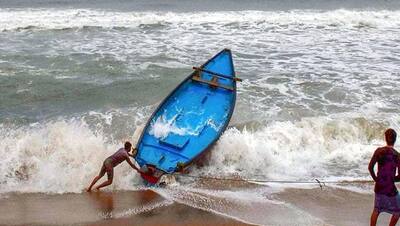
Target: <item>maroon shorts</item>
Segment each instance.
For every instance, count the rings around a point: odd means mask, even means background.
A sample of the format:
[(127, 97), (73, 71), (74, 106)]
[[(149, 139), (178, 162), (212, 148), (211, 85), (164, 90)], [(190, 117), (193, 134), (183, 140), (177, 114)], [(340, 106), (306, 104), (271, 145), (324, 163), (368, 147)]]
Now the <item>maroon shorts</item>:
[(113, 168), (112, 159), (107, 158), (103, 163), (103, 165), (99, 174), (99, 178), (100, 177), (104, 176), (105, 173), (107, 173), (107, 176), (109, 180), (112, 180), (113, 178)]

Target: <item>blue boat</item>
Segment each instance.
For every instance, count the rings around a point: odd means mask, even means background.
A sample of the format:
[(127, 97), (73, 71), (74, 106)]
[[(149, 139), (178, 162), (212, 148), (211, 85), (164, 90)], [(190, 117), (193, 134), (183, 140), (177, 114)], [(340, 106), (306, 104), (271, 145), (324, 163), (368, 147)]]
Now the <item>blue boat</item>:
[(235, 73), (233, 64), (231, 51), (228, 49), (224, 49), (201, 66), (199, 67), (193, 67), (194, 71), (175, 88), (161, 103), (149, 119), (142, 133), (136, 146), (137, 152), (135, 159), (145, 173), (140, 174), (146, 181), (152, 184), (156, 183), (163, 174), (170, 174), (182, 170), (203, 156), (215, 143), (227, 127), (233, 113), (236, 99), (236, 82), (241, 80), (235, 77)]

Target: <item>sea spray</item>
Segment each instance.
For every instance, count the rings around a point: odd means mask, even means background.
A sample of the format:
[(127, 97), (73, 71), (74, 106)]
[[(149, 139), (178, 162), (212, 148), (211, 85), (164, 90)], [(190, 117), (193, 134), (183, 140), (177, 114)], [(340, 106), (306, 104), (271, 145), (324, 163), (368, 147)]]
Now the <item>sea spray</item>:
[[(261, 126), (254, 130), (244, 128), (240, 130), (234, 127), (227, 130), (211, 151), (210, 159), (204, 167), (192, 170), (191, 175), (216, 175), (220, 177), (238, 175), (244, 178), (256, 177), (267, 179), (301, 180), (326, 179), (342, 179), (353, 180), (369, 178), (366, 166), (370, 157), (377, 146), (383, 144), (383, 130), (391, 125), (383, 120), (371, 119), (359, 117), (345, 118), (337, 118), (319, 117), (317, 118), (305, 118), (300, 121), (292, 122), (288, 121), (274, 122)], [(49, 192), (53, 193), (76, 192), (81, 192), (98, 172), (104, 159), (113, 153), (121, 146), (122, 142), (108, 142), (100, 132), (91, 130), (83, 120), (59, 120), (20, 128), (9, 128), (1, 127), (0, 155), (4, 157), (0, 164), (0, 176), (1, 192), (19, 191), (24, 192)], [(114, 183), (111, 189), (134, 189), (142, 183), (140, 177), (125, 163), (115, 169)], [(140, 126), (134, 133), (133, 141), (137, 140), (144, 126)]]
[(187, 132), (185, 128), (179, 128), (176, 126), (175, 119), (179, 116), (177, 115), (170, 119), (166, 119), (164, 115), (159, 116), (154, 122), (151, 123), (149, 133), (159, 139), (163, 139), (167, 137), (169, 133), (172, 133), (180, 135), (185, 135)]
[[(87, 124), (81, 121), (68, 120), (62, 120), (19, 129), (9, 130), (2, 128), (0, 142), (0, 154), (4, 157), (0, 163), (0, 181), (1, 187), (0, 192), (9, 192), (13, 191), (28, 192), (50, 192), (54, 193), (75, 192), (81, 192), (88, 184), (94, 176), (98, 174), (104, 159), (115, 152), (123, 144), (115, 143), (106, 143), (103, 136), (95, 133), (89, 129)], [(134, 181), (139, 183), (138, 176), (128, 165), (123, 164), (116, 169), (113, 187), (115, 189), (127, 189), (132, 188)]]
[(338, 118), (319, 117), (315, 118), (306, 118), (296, 122), (272, 122), (254, 131), (245, 128), (241, 131), (235, 128), (227, 130), (212, 150), (210, 160), (207, 166), (195, 171), (193, 174), (225, 176), (235, 175), (239, 174), (242, 178), (257, 178), (273, 180), (297, 180), (330, 179), (351, 178), (355, 179), (368, 178), (368, 172), (366, 168), (370, 157), (378, 145), (383, 145), (383, 132), (389, 126), (388, 122), (363, 118)]
[[(149, 134), (154, 136), (159, 139), (163, 139), (167, 137), (170, 133), (179, 135), (183, 136), (184, 135), (188, 135), (197, 136), (201, 133), (203, 128), (207, 125), (208, 126), (216, 131), (218, 131), (222, 125), (215, 125), (215, 124), (212, 119), (207, 120), (204, 124), (202, 124), (196, 125), (193, 129), (191, 126), (187, 125), (180, 127), (179, 128), (176, 124), (176, 119), (181, 115), (174, 115), (172, 118), (168, 119), (166, 118), (169, 117), (165, 114), (159, 117), (151, 122), (150, 125)], [(191, 112), (190, 112), (186, 112), (186, 114), (195, 114)], [(202, 115), (198, 115), (199, 118)]]

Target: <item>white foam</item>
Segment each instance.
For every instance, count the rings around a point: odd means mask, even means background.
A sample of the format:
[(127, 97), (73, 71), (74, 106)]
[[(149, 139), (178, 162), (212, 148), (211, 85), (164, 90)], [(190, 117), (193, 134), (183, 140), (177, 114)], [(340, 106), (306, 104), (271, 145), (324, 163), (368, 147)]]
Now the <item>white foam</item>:
[[(113, 153), (122, 146), (122, 142), (115, 144), (111, 143), (107, 143), (105, 138), (99, 133), (95, 133), (91, 131), (86, 123), (78, 120), (60, 120), (53, 122), (49, 122), (42, 125), (33, 125), (27, 128), (11, 129), (1, 126), (0, 153), (3, 158), (0, 164), (0, 192), (9, 192), (13, 191), (26, 192), (49, 192), (53, 193), (80, 192), (84, 189), (99, 172), (104, 159)], [(136, 173), (126, 164), (122, 164), (115, 169), (115, 173), (119, 177), (114, 177), (114, 182), (111, 189), (133, 189), (133, 184), (141, 181)]]
[(389, 124), (383, 121), (358, 118), (340, 118), (317, 117), (313, 118), (305, 118), (297, 122), (273, 122), (257, 131), (249, 131), (245, 128), (242, 132), (233, 127), (226, 131), (212, 151), (209, 164), (193, 173), (205, 175), (229, 176), (238, 174), (242, 177), (251, 179), (312, 181), (316, 179), (324, 180), (356, 180), (369, 178), (366, 167), (373, 152), (379, 145), (383, 145), (383, 131)]
[(176, 125), (175, 120), (177, 116), (174, 117), (170, 119), (165, 119), (165, 117), (163, 116), (159, 116), (153, 124), (152, 122), (149, 132), (149, 134), (153, 135), (158, 138), (166, 138), (170, 132), (171, 133), (172, 133), (180, 135), (185, 135), (187, 132), (185, 128), (178, 128)]
[[(376, 147), (383, 144), (383, 131), (392, 124), (384, 120), (341, 116), (337, 118), (331, 117), (324, 117), (304, 118), (299, 121), (272, 122), (255, 130), (239, 130), (235, 128), (228, 129), (221, 138), (211, 152), (210, 159), (206, 166), (193, 171), (192, 175), (209, 175), (219, 177), (230, 177), (234, 175), (238, 175), (245, 179), (289, 180), (312, 181), (317, 178), (322, 181), (361, 180), (369, 179), (369, 175), (366, 167), (371, 156)], [(122, 145), (122, 141), (110, 142), (97, 130), (92, 130), (83, 120), (58, 120), (42, 124), (34, 123), (27, 127), (17, 128), (10, 128), (1, 123), (0, 155), (4, 157), (0, 163), (0, 192), (20, 191), (25, 192), (52, 192), (56, 193), (73, 192), (81, 192), (99, 171), (103, 160), (114, 152)], [(114, 185), (109, 189), (135, 189), (134, 184), (140, 184), (142, 179), (126, 164), (122, 164), (116, 168)], [(138, 138), (143, 126), (137, 128), (134, 134), (133, 143)], [(398, 119), (393, 116), (392, 121)]]
[(251, 26), (268, 27), (272, 25), (293, 24), (304, 26), (312, 25), (313, 26), (329, 26), (374, 27), (397, 27), (400, 23), (397, 19), (399, 17), (400, 11), (392, 11), (384, 10), (374, 11), (362, 10), (358, 11), (341, 9), (332, 11), (310, 10), (270, 11), (237, 11), (184, 13), (164, 12), (123, 12), (102, 10), (80, 9), (65, 9), (33, 8), (31, 9), (0, 9), (0, 30), (31, 29), (59, 29), (70, 28), (95, 27), (113, 28), (116, 27), (136, 27), (149, 24), (159, 25), (172, 24), (181, 27), (185, 27), (194, 24), (216, 23), (223, 25), (233, 25), (236, 23), (244, 23)]
[(162, 200), (164, 201), (148, 204), (140, 207), (134, 208), (133, 208), (112, 214), (109, 218), (113, 218), (113, 217), (117, 218), (126, 217), (133, 215), (136, 215), (141, 213), (148, 212), (157, 208), (168, 206), (174, 203), (170, 200)]
[[(185, 127), (179, 127), (176, 125), (176, 121), (179, 116), (179, 114), (172, 116), (172, 118), (168, 119), (167, 120), (167, 116), (163, 115), (159, 117), (154, 121), (150, 124), (149, 134), (153, 135), (157, 138), (161, 138), (161, 139), (165, 138), (171, 133), (183, 136), (184, 135), (197, 135), (200, 133), (204, 126), (200, 124), (193, 128), (188, 125)], [(220, 129), (213, 123), (211, 119), (206, 122), (207, 125), (209, 125), (216, 130)], [(195, 114), (192, 112), (185, 112), (185, 114)]]
[[(268, 197), (269, 189), (237, 189), (233, 191), (229, 190), (212, 190), (199, 188), (188, 186), (175, 186), (161, 189), (155, 189), (155, 191), (167, 199), (175, 201), (179, 203), (235, 219), (242, 222), (247, 223), (260, 225), (280, 223), (288, 225), (294, 222), (299, 223), (297, 224), (312, 225), (321, 224), (322, 221), (291, 205), (282, 201), (274, 200), (270, 197)], [(291, 212), (291, 219), (282, 219), (281, 214), (289, 211)], [(267, 210), (270, 214), (265, 214)], [(276, 211), (276, 214), (271, 213)], [(274, 217), (279, 215), (279, 218)]]

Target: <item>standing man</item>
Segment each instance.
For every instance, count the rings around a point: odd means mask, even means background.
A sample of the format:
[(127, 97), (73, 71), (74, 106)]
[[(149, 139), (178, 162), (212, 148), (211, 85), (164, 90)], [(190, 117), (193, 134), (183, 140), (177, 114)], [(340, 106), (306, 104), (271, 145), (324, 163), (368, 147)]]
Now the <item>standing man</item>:
[[(393, 148), (397, 134), (393, 129), (386, 129), (385, 134), (386, 146), (376, 149), (370, 162), (368, 167), (370, 174), (375, 182), (375, 196), (374, 209), (371, 215), (370, 224), (372, 226), (376, 226), (378, 217), (381, 212), (386, 212), (392, 214), (389, 226), (395, 226), (400, 216), (400, 196), (395, 185), (395, 181), (400, 181), (400, 157), (398, 152)], [(374, 167), (377, 162), (378, 164), (377, 176), (374, 171)], [(397, 176), (396, 174), (396, 170), (398, 170)]]
[(140, 173), (142, 172), (131, 162), (130, 157), (134, 157), (133, 155), (129, 153), (133, 145), (129, 142), (125, 142), (124, 148), (121, 148), (116, 152), (112, 155), (105, 159), (105, 161), (104, 161), (101, 169), (99, 175), (95, 177), (90, 185), (87, 189), (88, 192), (90, 192), (94, 184), (100, 179), (107, 173), (108, 180), (104, 182), (96, 187), (96, 190), (99, 190), (101, 188), (109, 185), (112, 184), (113, 178), (113, 169), (122, 162), (125, 161), (134, 169)]

